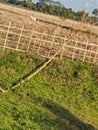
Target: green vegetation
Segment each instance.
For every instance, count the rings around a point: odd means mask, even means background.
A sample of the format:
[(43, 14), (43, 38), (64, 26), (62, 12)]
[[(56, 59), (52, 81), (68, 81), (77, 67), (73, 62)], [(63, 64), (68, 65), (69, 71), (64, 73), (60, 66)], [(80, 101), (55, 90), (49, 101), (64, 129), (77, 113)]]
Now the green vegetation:
[[(0, 130), (94, 130), (98, 128), (98, 66), (91, 65), (87, 63), (82, 63), (77, 61), (57, 60), (53, 60), (47, 67), (28, 81), (17, 88), (13, 91), (11, 90), (6, 93), (0, 93)], [(47, 60), (34, 55), (30, 55), (17, 52), (7, 51), (4, 52), (0, 51), (0, 87), (6, 89), (10, 89), (13, 84), (24, 76), (31, 71), (33, 71), (37, 67)]]

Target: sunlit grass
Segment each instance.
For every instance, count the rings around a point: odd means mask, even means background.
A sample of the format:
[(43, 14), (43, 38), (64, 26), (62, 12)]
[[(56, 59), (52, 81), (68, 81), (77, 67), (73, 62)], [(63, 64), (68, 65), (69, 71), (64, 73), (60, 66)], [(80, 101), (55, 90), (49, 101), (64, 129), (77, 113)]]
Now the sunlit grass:
[[(61, 60), (54, 60), (39, 73), (13, 91), (10, 91), (6, 93), (0, 93), (0, 130), (29, 130), (94, 130), (94, 127), (98, 128), (98, 75), (97, 66), (86, 63), (82, 63), (77, 61), (71, 62), (73, 61)], [(0, 87), (6, 89), (10, 89), (13, 83), (20, 79), (28, 73), (33, 70), (41, 64), (46, 61), (46, 59), (38, 57), (34, 55), (30, 55), (24, 54), (17, 52), (5, 51), (4, 53), (0, 52)]]

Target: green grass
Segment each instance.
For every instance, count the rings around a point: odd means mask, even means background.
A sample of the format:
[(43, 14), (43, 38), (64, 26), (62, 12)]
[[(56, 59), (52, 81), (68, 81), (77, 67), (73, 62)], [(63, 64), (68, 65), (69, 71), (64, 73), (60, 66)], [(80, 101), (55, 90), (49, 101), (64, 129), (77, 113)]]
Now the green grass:
[(76, 61), (73, 62), (65, 60), (54, 60), (46, 67), (39, 73), (33, 77), (28, 81), (17, 88), (14, 91), (10, 90), (13, 84), (20, 80), (27, 74), (32, 71), (46, 61), (48, 59), (41, 58), (37, 56), (33, 55), (29, 55), (17, 52), (6, 51), (4, 52), (0, 51), (0, 87), (5, 89), (9, 89), (9, 92), (5, 93), (0, 93), (0, 130), (94, 130), (98, 128), (98, 66), (91, 65), (87, 63), (83, 63)]

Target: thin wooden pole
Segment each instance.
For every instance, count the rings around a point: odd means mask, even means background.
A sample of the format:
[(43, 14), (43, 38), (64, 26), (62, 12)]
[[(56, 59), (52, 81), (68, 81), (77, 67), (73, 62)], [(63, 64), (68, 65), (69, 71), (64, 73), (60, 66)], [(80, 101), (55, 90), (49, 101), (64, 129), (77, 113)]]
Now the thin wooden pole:
[(32, 30), (31, 34), (28, 45), (27, 50), (28, 53), (30, 46), (32, 38), (33, 30)]
[(15, 85), (11, 88), (12, 90), (16, 88), (22, 84), (23, 83), (29, 80), (30, 79), (39, 72), (52, 61), (56, 56), (62, 49), (61, 47), (55, 54), (55, 55), (42, 65), (38, 70), (31, 74), (26, 78), (17, 84)]
[(0, 91), (4, 93), (9, 91), (7, 90), (5, 90), (0, 87)]
[(93, 61), (94, 64), (96, 61), (96, 59), (98, 55), (98, 46), (95, 52), (95, 55)]
[[(38, 34), (40, 33), (36, 33), (37, 37), (37, 38), (33, 38), (31, 39), (35, 42), (33, 42), (33, 46), (32, 48), (34, 51), (34, 47), (36, 46), (36, 40), (41, 40), (39, 39), (38, 39)], [(35, 33), (35, 32), (36, 31), (32, 32)]]
[[(53, 60), (58, 54), (62, 49), (64, 46), (64, 45), (50, 58), (47, 62), (46, 62), (36, 71), (29, 75), (23, 80), (17, 84), (13, 86), (12, 87), (11, 89), (13, 90), (14, 89), (21, 85), (23, 83), (30, 79), (39, 72)], [(8, 90), (4, 90), (1, 88), (0, 87), (0, 91), (4, 92), (8, 92)], [(69, 37), (69, 40), (66, 40), (67, 43), (70, 39)], [(76, 48), (75, 46), (74, 48)], [(83, 50), (84, 50), (84, 49), (83, 48)], [(85, 51), (86, 51), (86, 50), (85, 49)]]
[(4, 45), (3, 50), (6, 48), (7, 41), (9, 32), (11, 26), (11, 22), (10, 20), (9, 24), (6, 36)]
[(51, 50), (54, 42), (55, 40), (56, 35), (58, 27), (58, 25), (55, 31), (52, 39), (51, 44), (49, 49), (48, 58), (50, 57)]
[(84, 52), (83, 59), (83, 63), (85, 61), (87, 49), (88, 44), (88, 40), (86, 43), (86, 46)]
[(74, 52), (73, 50), (72, 58), (72, 62), (74, 60), (76, 48), (78, 42), (78, 38), (75, 43)]
[[(51, 62), (58, 54), (62, 49), (64, 46), (64, 45), (50, 58), (50, 59), (46, 62), (36, 71), (31, 74), (23, 80), (17, 84), (15, 85), (11, 88), (12, 90), (16, 88), (22, 84), (30, 79), (39, 72)], [(68, 42), (67, 40), (66, 42)], [(69, 39), (70, 39), (70, 38), (69, 37)]]
[(24, 27), (24, 24), (21, 29), (21, 30), (18, 41), (16, 48), (17, 51), (21, 38)]
[(43, 33), (41, 38), (39, 46), (37, 52), (37, 54), (39, 54), (41, 46), (41, 42), (43, 41), (44, 33)]
[(62, 59), (63, 58), (64, 50), (66, 44), (65, 40), (66, 42), (66, 38), (65, 36), (63, 47), (61, 53), (60, 59)]
[[(92, 52), (91, 54), (90, 52), (89, 56), (89, 60), (90, 60)], [(92, 47), (91, 45), (90, 50), (92, 50), (93, 45)]]

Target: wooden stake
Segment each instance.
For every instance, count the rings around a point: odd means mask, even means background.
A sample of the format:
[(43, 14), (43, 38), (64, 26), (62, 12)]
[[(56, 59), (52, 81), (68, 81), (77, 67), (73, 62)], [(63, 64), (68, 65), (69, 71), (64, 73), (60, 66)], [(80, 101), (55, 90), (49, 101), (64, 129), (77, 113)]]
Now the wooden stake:
[(6, 48), (7, 41), (9, 32), (11, 26), (11, 22), (10, 20), (9, 24), (6, 36), (4, 45), (3, 50)]
[(28, 45), (27, 50), (28, 53), (30, 47), (32, 36), (33, 32), (32, 30), (31, 34)]
[(17, 84), (15, 85), (11, 88), (12, 90), (16, 88), (22, 84), (30, 79), (39, 72), (52, 61), (56, 56), (62, 49), (61, 47), (58, 51), (57, 53), (56, 51), (56, 54), (46, 62), (41, 66), (38, 70), (31, 74), (23, 80)]
[(72, 56), (72, 62), (74, 59), (76, 48), (78, 41), (79, 40), (76, 40), (74, 50)]
[(16, 48), (17, 51), (19, 45), (22, 34), (24, 28), (24, 24), (21, 29), (21, 30), (18, 41)]
[(64, 58), (63, 57), (64, 49), (66, 45), (66, 38), (65, 36), (63, 47), (61, 53), (60, 59)]
[(83, 59), (83, 63), (85, 60), (87, 50), (88, 42), (87, 40), (86, 46), (84, 52)]
[(43, 42), (44, 33), (43, 33), (40, 40), (39, 46), (37, 52), (37, 54), (39, 54), (41, 45), (42, 40)]
[(98, 53), (98, 46), (95, 52), (95, 56), (93, 60), (93, 64), (94, 63), (96, 62), (96, 60)]
[(54, 42), (55, 40), (56, 35), (58, 27), (57, 25), (57, 28), (54, 33), (51, 43), (49, 50), (50, 50), (48, 54), (48, 59), (50, 56), (51, 50)]

